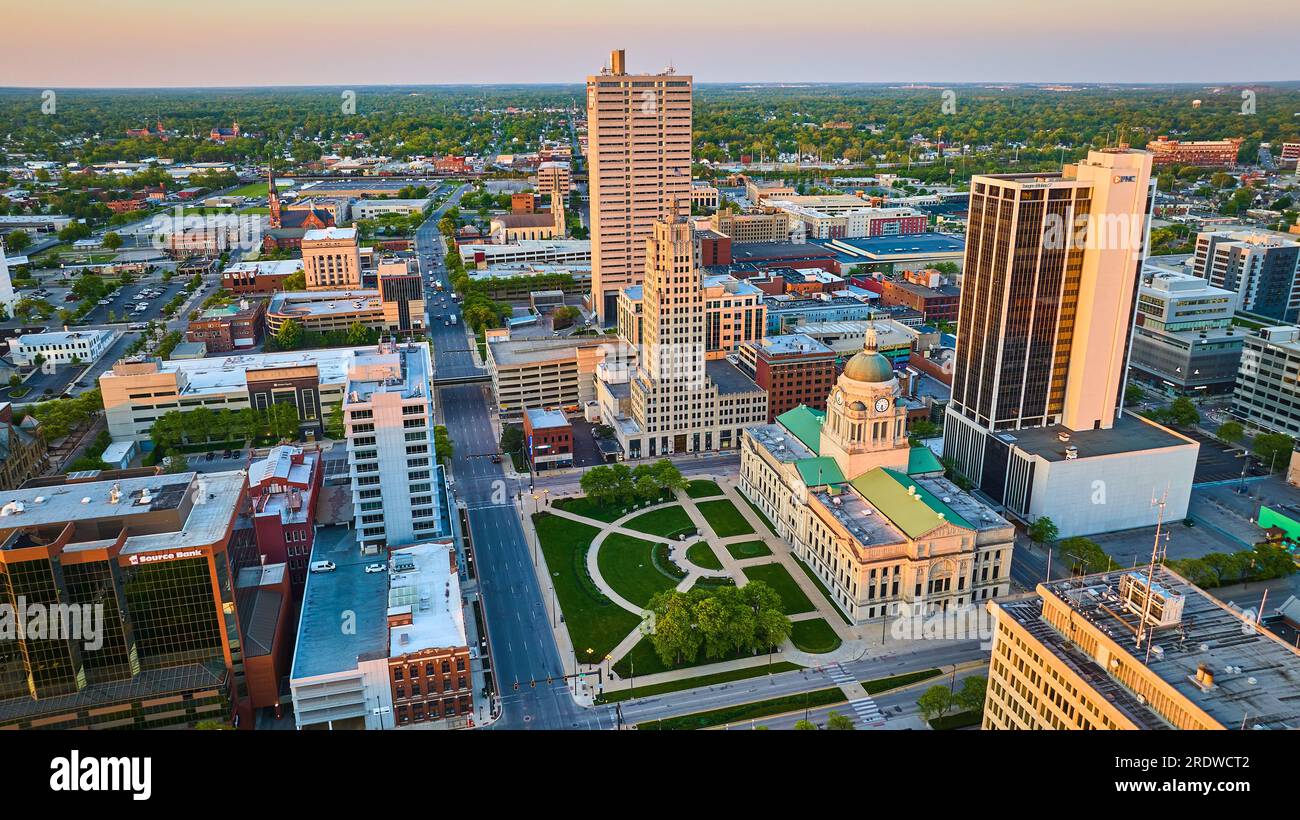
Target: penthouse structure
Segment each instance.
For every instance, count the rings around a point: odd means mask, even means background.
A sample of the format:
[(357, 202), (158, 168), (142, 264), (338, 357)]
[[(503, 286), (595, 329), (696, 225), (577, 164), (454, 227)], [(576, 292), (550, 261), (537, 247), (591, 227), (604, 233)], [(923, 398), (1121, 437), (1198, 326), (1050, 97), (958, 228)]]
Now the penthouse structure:
[(155, 475), (150, 471), (125, 471), (99, 479), (83, 480), (62, 476), (6, 493), (0, 511), (0, 604), (29, 618), (32, 606), (64, 608), (60, 612), (84, 628), (40, 638), (19, 636), (0, 657), (0, 728), (144, 728), (193, 725), (205, 719), (228, 724), (237, 713), (250, 719), (252, 708), (275, 705), (247, 692), (242, 675), (248, 614), (235, 583), (243, 569), (259, 565), (253, 530), (247, 518), (247, 490), (243, 472)]
[(691, 198), (692, 120), (692, 78), (669, 69), (659, 74), (628, 74), (623, 50), (612, 51), (609, 65), (600, 73), (587, 78), (587, 111), (590, 214), (592, 245), (592, 305), (601, 323), (612, 323), (616, 315), (618, 293), (625, 287), (639, 283), (645, 267), (646, 245), (656, 221), (672, 212), (689, 213)]
[(1164, 566), (1157, 565), (1038, 584), (1035, 598), (988, 603), (995, 625), (982, 729), (1131, 730), (1300, 729), (1300, 709), (1294, 697), (1296, 677), (1300, 674), (1300, 653), (1244, 614), (1229, 608)]

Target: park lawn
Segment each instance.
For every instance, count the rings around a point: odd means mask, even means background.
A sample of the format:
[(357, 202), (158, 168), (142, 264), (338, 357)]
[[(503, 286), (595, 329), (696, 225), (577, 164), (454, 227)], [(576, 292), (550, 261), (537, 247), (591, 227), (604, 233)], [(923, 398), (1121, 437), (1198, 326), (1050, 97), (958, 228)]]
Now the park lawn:
[(650, 637), (645, 636), (628, 652), (614, 664), (613, 669), (621, 678), (627, 679), (633, 677), (633, 672), (638, 677), (676, 670), (687, 669), (756, 656), (743, 650), (724, 657), (709, 658), (702, 647), (694, 660), (669, 666), (664, 664), (656, 652)]
[(742, 493), (740, 493), (742, 500), (757, 514), (768, 530), (768, 534), (776, 536), (776, 529), (770, 519), (761, 509)]
[(269, 215), (270, 211), (269, 207), (261, 206), (254, 206), (252, 207), (247, 207), (239, 210), (238, 213), (248, 215)]
[(717, 536), (721, 538), (755, 533), (754, 529), (743, 516), (730, 500), (724, 498), (698, 503), (697, 507)]
[(710, 480), (692, 480), (689, 484), (686, 490), (689, 497), (693, 499), (706, 498), (722, 495), (723, 493), (720, 487), (714, 482)]
[(851, 626), (853, 625), (852, 620), (846, 615), (838, 604), (833, 598), (825, 585), (821, 580), (811, 569), (808, 565), (796, 556), (792, 555), (795, 561), (804, 573), (814, 584), (819, 590), (827, 601), (845, 623)]
[(622, 526), (649, 534), (667, 538), (676, 536), (683, 533), (692, 534), (696, 530), (684, 508), (679, 505), (671, 505), (645, 513), (633, 518)]
[(791, 634), (791, 639), (797, 649), (812, 654), (823, 654), (836, 650), (841, 644), (841, 640), (830, 625), (822, 618), (813, 619), (794, 622)]
[(894, 689), (911, 685), (936, 677), (942, 674), (941, 670), (934, 668), (906, 673), (879, 679), (863, 681), (861, 683), (868, 694), (877, 694)]
[(846, 702), (845, 694), (837, 687), (831, 688), (796, 694), (693, 714), (637, 724), (638, 730), (682, 730), (703, 729), (720, 725), (786, 713), (807, 708), (814, 708)]
[(587, 550), (599, 531), (594, 527), (546, 513), (538, 513), (533, 518), (567, 628), (576, 653), (591, 647), (599, 658), (608, 653), (640, 623), (640, 618), (616, 605), (600, 592), (587, 575), (585, 564)]
[(689, 547), (686, 553), (686, 557), (691, 563), (703, 568), (713, 570), (722, 570), (722, 564), (707, 541), (701, 540)]
[(744, 568), (743, 572), (750, 581), (761, 581), (772, 587), (781, 598), (783, 612), (788, 615), (814, 611), (815, 607), (783, 566), (778, 563), (769, 563)]
[(758, 557), (767, 556), (772, 554), (771, 550), (762, 540), (755, 540), (735, 543), (726, 545), (726, 548), (734, 558), (738, 560)]
[(552, 506), (561, 510), (595, 520), (607, 523), (611, 523), (626, 513), (619, 505), (609, 504), (603, 504), (585, 496), (562, 498), (552, 500)]
[(267, 196), (269, 192), (268, 183), (264, 182), (248, 184), (235, 189), (227, 194), (229, 196), (252, 197), (263, 197)]
[(597, 698), (598, 703), (613, 703), (640, 697), (647, 697), (679, 691), (748, 679), (768, 674), (775, 674), (802, 669), (800, 665), (784, 661), (771, 664), (738, 669), (671, 681), (653, 685), (636, 687), (631, 689), (608, 692)]
[(609, 585), (625, 599), (643, 608), (648, 606), (650, 600), (656, 593), (675, 588), (679, 580), (659, 570), (655, 565), (653, 553), (656, 543), (613, 532), (600, 545), (597, 560), (601, 574)]

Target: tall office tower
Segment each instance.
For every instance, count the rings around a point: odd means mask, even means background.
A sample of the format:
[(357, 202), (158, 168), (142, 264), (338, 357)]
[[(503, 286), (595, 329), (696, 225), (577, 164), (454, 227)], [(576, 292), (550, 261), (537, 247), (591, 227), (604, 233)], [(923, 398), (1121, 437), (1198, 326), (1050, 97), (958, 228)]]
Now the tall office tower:
[(437, 471), (435, 460), (430, 383), (432, 369), (428, 343), (396, 343), (382, 341), (374, 351), (356, 355), (349, 371), (343, 405), (356, 531), (362, 544), (397, 546), (417, 543), (421, 540), (445, 534), (446, 527), (436, 487)]
[(1300, 671), (1300, 652), (1242, 613), (1231, 609), (1161, 565), (1040, 583), (1035, 597), (989, 602), (988, 607), (996, 622), (983, 718), (983, 729), (1131, 730), (1182, 729), (1294, 729), (1300, 722), (1294, 682)]
[(362, 283), (358, 236), (355, 228), (330, 228), (307, 230), (301, 240), (306, 288), (312, 290), (353, 289), (361, 287)]
[(667, 70), (661, 74), (627, 74), (622, 49), (612, 52), (610, 65), (599, 74), (587, 77), (587, 102), (590, 215), (592, 246), (592, 303), (602, 323), (614, 321), (618, 291), (640, 282), (645, 256), (645, 245), (655, 221), (666, 216), (675, 205), (688, 214), (691, 194), (692, 122), (692, 78)]
[[(1145, 251), (1153, 189), (1150, 153), (1125, 148), (1090, 152), (1087, 159), (1058, 173), (973, 176), (952, 396), (947, 415), (944, 450), (960, 471), (1017, 516), (1030, 520), (1047, 514), (1070, 535), (1154, 524), (1150, 479), (1172, 492), (1170, 512), (1184, 513), (1191, 475), (1185, 459), (1195, 457), (1195, 442), (1121, 412), (1136, 297)], [(1095, 482), (1104, 480), (1108, 489), (1105, 515), (1081, 505), (1060, 506), (1097, 495)]]
[(743, 427), (767, 421), (767, 393), (726, 359), (708, 361), (706, 353), (704, 283), (698, 261), (695, 233), (687, 216), (675, 213), (667, 220), (656, 221), (646, 247), (643, 289), (642, 350), (630, 384), (597, 386), (606, 398), (626, 391), (630, 406), (630, 417), (622, 417), (615, 408), (623, 402), (604, 401), (607, 424), (611, 422), (626, 458), (654, 457), (676, 452), (726, 449), (738, 446)]

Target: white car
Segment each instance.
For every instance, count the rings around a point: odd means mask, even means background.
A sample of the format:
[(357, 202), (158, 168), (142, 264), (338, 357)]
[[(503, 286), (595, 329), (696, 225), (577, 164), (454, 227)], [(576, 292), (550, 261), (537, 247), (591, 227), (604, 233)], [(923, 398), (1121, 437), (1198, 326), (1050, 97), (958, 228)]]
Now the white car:
[(386, 564), (380, 563), (374, 563), (366, 566), (365, 569), (365, 573), (369, 574), (374, 573), (381, 573), (387, 570)]

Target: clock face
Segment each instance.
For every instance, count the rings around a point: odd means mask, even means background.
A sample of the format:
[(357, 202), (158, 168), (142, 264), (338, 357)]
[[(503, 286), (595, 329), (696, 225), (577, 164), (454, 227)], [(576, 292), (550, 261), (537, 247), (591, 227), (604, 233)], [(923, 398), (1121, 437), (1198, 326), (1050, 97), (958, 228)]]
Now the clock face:
[(875, 404), (875, 410), (879, 413), (885, 412), (889, 406), (889, 399), (882, 397), (877, 400)]

